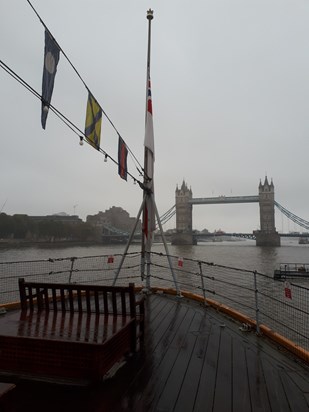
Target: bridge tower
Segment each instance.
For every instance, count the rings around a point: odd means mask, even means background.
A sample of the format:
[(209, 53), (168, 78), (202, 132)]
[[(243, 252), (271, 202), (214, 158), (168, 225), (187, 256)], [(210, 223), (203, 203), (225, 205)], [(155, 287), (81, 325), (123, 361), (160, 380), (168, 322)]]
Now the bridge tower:
[(274, 185), (272, 179), (270, 184), (268, 181), (267, 176), (265, 178), (264, 185), (260, 180), (259, 189), (259, 195), (260, 217), (260, 230), (254, 231), (256, 238), (256, 246), (280, 246), (280, 236), (276, 230), (275, 223), (275, 214), (274, 191)]
[(196, 240), (193, 238), (192, 229), (192, 205), (190, 202), (192, 199), (192, 192), (191, 188), (189, 189), (187, 185), (183, 179), (183, 181), (180, 190), (177, 185), (175, 193), (176, 213), (176, 232), (172, 238), (172, 244), (179, 245), (189, 245), (196, 244)]

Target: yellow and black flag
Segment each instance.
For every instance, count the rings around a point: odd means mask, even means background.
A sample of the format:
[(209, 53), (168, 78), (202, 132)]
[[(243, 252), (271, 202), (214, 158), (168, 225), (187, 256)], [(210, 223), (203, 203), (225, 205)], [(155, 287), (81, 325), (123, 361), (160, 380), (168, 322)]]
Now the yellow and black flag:
[(102, 114), (102, 110), (100, 106), (96, 100), (89, 91), (87, 106), (86, 114), (85, 131), (85, 135), (87, 140), (92, 146), (98, 150), (100, 149), (100, 138), (101, 130)]

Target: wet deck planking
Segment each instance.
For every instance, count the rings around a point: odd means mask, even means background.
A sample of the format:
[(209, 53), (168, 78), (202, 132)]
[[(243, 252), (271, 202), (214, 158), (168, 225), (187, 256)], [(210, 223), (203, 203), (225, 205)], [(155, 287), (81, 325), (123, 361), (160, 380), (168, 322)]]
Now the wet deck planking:
[[(154, 330), (150, 321), (148, 338), (155, 343), (152, 354), (151, 372), (148, 381), (136, 379), (134, 385), (127, 391), (125, 405), (131, 405), (132, 410), (165, 411), (283, 411), (309, 411), (307, 399), (308, 395), (308, 369), (302, 367), (273, 348), (263, 339), (256, 336), (253, 332), (247, 333), (241, 332), (238, 324), (225, 318), (208, 308), (206, 311), (200, 307), (182, 302), (178, 302), (171, 312), (169, 305), (161, 304), (161, 320), (159, 329)], [(160, 321), (156, 312), (156, 324)], [(158, 297), (152, 297), (153, 304)], [(144, 368), (147, 368), (147, 355)], [(134, 394), (138, 387), (139, 395)], [(294, 375), (292, 379), (289, 373)]]
[(308, 367), (299, 364), (262, 338), (258, 337), (252, 332), (243, 332), (239, 330), (239, 324), (221, 315), (213, 310), (182, 299), (158, 295), (152, 295), (147, 298), (146, 338), (144, 351), (133, 356), (118, 371), (114, 376), (96, 387), (78, 389), (57, 387), (35, 384), (18, 384), (16, 389), (15, 406), (17, 412), (19, 399), (25, 410), (39, 411), (44, 401), (48, 411), (59, 409), (60, 404), (69, 405), (71, 410), (104, 411), (114, 412), (129, 411), (183, 412), (262, 411), (309, 411), (309, 380)]

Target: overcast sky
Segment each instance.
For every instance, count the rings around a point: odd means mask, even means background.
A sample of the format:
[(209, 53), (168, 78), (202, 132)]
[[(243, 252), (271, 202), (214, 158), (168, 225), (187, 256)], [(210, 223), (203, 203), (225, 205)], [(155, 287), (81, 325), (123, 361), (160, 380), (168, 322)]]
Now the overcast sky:
[[(155, 195), (160, 216), (175, 203), (175, 189), (184, 179), (192, 189), (194, 197), (257, 195), (259, 181), (267, 176), (274, 181), (276, 201), (303, 219), (309, 220), (308, 161), (309, 135), (309, 0), (197, 0), (193, 2), (181, 0), (90, 0), (86, 1), (66, 0), (32, 0), (33, 5), (139, 161), (143, 163), (145, 116), (147, 30), (146, 10), (153, 8), (151, 70), (156, 159), (155, 168)], [(119, 177), (116, 165), (112, 161), (104, 162), (104, 156), (88, 145), (80, 146), (78, 137), (50, 111), (45, 132), (40, 125), (40, 102), (0, 68), (1, 140), (0, 163), (0, 209), (7, 214), (47, 215), (59, 212), (76, 213), (85, 221), (87, 215), (118, 205), (136, 217), (142, 201), (142, 191), (129, 177), (127, 183)], [(0, 0), (0, 58), (41, 94), (44, 44), (44, 29), (26, 0)], [(259, 204), (218, 206), (199, 205), (193, 207), (193, 226), (197, 229), (236, 231), (251, 231), (259, 227)], [(60, 55), (52, 103), (80, 128), (84, 129), (87, 91), (64, 57)], [(107, 120), (102, 118), (101, 148), (117, 160), (118, 137)], [(279, 231), (300, 230), (276, 212), (276, 226)], [(128, 158), (129, 172), (140, 178), (133, 162)], [(175, 227), (175, 217), (165, 228)]]

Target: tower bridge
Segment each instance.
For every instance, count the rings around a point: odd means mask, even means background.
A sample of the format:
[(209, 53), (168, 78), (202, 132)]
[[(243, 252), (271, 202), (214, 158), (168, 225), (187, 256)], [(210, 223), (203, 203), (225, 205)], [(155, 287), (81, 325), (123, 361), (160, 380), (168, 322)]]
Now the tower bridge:
[(193, 233), (192, 228), (192, 213), (193, 205), (210, 204), (256, 203), (259, 203), (260, 215), (260, 230), (253, 231), (257, 246), (280, 246), (280, 237), (275, 226), (275, 206), (274, 187), (273, 180), (269, 183), (266, 176), (264, 183), (260, 182), (258, 189), (258, 195), (248, 196), (223, 196), (207, 198), (193, 198), (192, 191), (183, 180), (180, 190), (177, 185), (175, 194), (176, 218), (176, 232), (172, 238), (172, 244), (179, 245), (183, 245), (196, 244), (196, 238)]
[(259, 202), (259, 196), (234, 196), (230, 197), (222, 196), (218, 196), (220, 197), (202, 198), (194, 198), (188, 201), (190, 205), (191, 204), (193, 205), (204, 204), (221, 204), (242, 203), (255, 203)]

